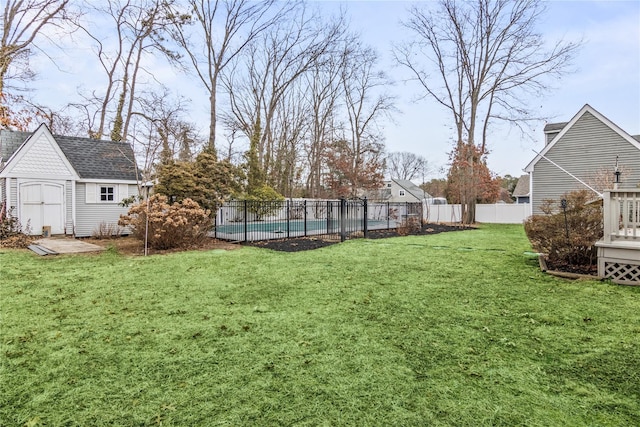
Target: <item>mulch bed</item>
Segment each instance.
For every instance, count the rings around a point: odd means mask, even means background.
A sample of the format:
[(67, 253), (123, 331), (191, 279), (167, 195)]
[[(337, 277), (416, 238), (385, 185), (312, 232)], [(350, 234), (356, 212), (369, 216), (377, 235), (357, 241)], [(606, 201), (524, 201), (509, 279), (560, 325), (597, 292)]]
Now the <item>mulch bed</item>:
[[(553, 272), (569, 273), (569, 275), (576, 275), (576, 278), (581, 278), (578, 276), (591, 276), (598, 277), (598, 272), (597, 265), (575, 265), (567, 263), (556, 262), (554, 263), (545, 258), (544, 263), (545, 268), (542, 269), (550, 273)], [(570, 276), (565, 276), (570, 278)]]
[[(293, 252), (317, 249), (335, 244), (340, 242), (339, 236), (334, 235), (330, 236), (315, 236), (299, 238), (284, 239), (248, 242), (244, 243), (244, 245), (270, 249), (278, 251)], [(473, 229), (473, 227), (463, 226), (455, 226), (440, 224), (425, 224), (423, 228), (409, 233), (409, 235), (429, 235), (438, 233)], [(367, 238), (372, 239), (377, 239), (393, 237), (398, 237), (405, 234), (401, 234), (395, 229), (389, 230), (376, 230), (368, 231)]]

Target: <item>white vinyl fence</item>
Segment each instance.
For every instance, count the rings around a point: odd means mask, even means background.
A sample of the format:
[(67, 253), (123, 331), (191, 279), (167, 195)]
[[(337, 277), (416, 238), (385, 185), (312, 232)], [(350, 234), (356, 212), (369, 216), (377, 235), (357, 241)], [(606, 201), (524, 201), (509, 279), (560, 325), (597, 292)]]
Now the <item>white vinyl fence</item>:
[[(531, 204), (478, 204), (476, 207), (476, 221), (479, 223), (490, 223), (517, 224), (521, 223), (531, 215)], [(461, 207), (458, 203), (457, 205), (426, 205), (424, 211), (425, 221), (434, 223), (443, 222), (451, 222), (453, 223), (461, 221)]]

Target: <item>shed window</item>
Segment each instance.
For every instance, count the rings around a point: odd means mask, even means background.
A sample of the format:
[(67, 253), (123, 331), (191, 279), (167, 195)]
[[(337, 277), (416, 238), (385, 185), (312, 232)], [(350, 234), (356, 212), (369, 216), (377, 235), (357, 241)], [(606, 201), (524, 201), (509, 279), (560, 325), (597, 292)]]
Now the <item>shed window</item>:
[(101, 186), (100, 189), (100, 201), (114, 201), (114, 187), (105, 186)]
[(399, 196), (405, 196), (405, 191), (403, 190), (399, 190)]

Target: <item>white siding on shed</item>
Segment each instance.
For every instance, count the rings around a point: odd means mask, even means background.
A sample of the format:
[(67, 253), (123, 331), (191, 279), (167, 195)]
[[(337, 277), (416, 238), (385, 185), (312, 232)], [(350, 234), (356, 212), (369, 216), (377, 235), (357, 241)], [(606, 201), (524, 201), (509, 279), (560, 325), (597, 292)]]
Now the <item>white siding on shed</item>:
[(41, 133), (24, 154), (20, 160), (11, 170), (12, 175), (28, 176), (32, 178), (46, 177), (69, 178), (74, 176), (74, 172), (70, 170), (61, 152), (53, 146), (46, 134)]
[[(122, 207), (118, 204), (123, 198), (137, 194), (137, 185), (115, 184), (77, 183), (76, 192), (76, 222), (75, 233), (77, 237), (87, 237), (92, 235), (98, 228), (101, 222), (116, 227), (120, 216), (128, 212), (128, 207)], [(95, 196), (88, 202), (87, 195), (95, 195), (96, 188), (98, 192), (100, 187), (106, 185), (115, 186), (118, 192), (116, 202), (102, 203), (96, 200)], [(93, 191), (87, 189), (93, 187)]]
[(73, 189), (74, 183), (71, 181), (66, 181), (65, 188), (65, 234), (71, 235), (74, 233), (73, 214), (73, 198), (74, 194)]

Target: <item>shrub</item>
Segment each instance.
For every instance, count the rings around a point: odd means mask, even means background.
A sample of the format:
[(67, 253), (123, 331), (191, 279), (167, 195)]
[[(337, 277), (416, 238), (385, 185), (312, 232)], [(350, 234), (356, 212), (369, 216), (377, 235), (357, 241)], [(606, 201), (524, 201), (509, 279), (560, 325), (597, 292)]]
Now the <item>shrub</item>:
[(405, 236), (413, 234), (418, 234), (421, 230), (421, 222), (418, 218), (414, 217), (408, 217), (404, 220), (403, 220), (396, 230), (400, 236)]
[(121, 227), (117, 224), (102, 221), (92, 232), (92, 237), (99, 239), (107, 239), (116, 237), (120, 235), (122, 231)]
[(166, 196), (157, 194), (150, 197), (148, 201), (143, 201), (131, 207), (127, 215), (121, 215), (118, 225), (125, 227), (129, 227), (133, 236), (144, 241), (146, 225), (148, 216), (148, 224), (147, 239), (149, 247), (157, 249), (185, 248), (199, 244), (207, 237), (207, 232), (212, 228), (212, 221), (209, 216), (210, 211), (202, 209), (197, 203), (188, 198), (170, 205)]
[(561, 201), (546, 200), (541, 209), (546, 214), (533, 216), (525, 221), (525, 231), (534, 249), (539, 252), (546, 254), (550, 263), (557, 265), (562, 264), (588, 266), (596, 265), (597, 255), (595, 244), (603, 235), (603, 216), (601, 202), (590, 202), (592, 193), (585, 190), (565, 194), (566, 206), (566, 223), (565, 214), (561, 206)]
[(0, 207), (0, 247), (15, 248), (25, 248), (32, 243), (33, 239), (30, 235), (31, 228), (28, 222), (25, 228), (24, 233), (21, 224), (16, 217), (11, 214), (11, 210), (7, 213), (4, 202)]
[(280, 210), (283, 206), (281, 202), (285, 200), (284, 197), (271, 187), (265, 184), (255, 189), (250, 193), (245, 196), (245, 200), (248, 201), (247, 210), (255, 215), (255, 219), (259, 221), (263, 219), (264, 217), (272, 214)]

